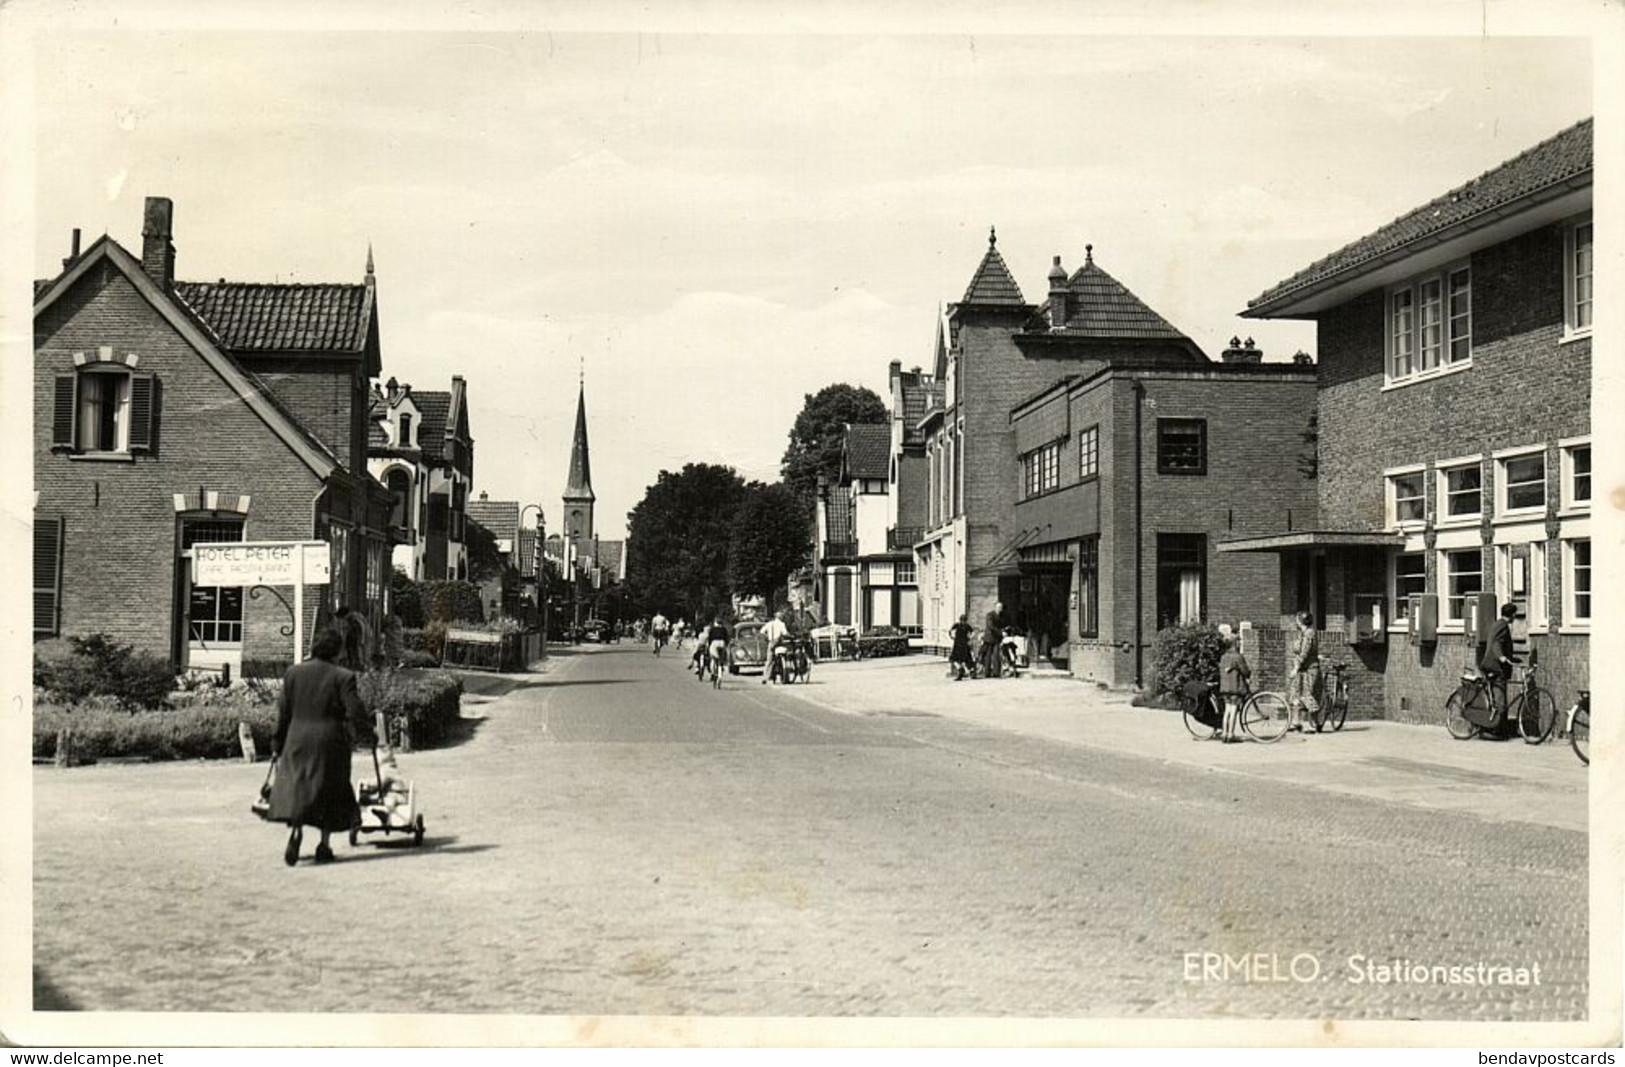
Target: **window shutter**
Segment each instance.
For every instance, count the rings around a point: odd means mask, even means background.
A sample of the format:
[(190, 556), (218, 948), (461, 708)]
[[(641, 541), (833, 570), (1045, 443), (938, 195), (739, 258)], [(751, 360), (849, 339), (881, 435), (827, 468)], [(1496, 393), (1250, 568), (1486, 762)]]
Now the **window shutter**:
[(155, 414), (156, 381), (151, 373), (139, 373), (131, 375), (130, 404), (130, 424), (128, 442), (130, 450), (150, 450), (152, 446)]
[(74, 423), (76, 407), (76, 389), (77, 375), (56, 375), (55, 387), (52, 446), (72, 447), (74, 443)]
[(62, 541), (63, 520), (59, 518), (41, 519), (36, 516), (33, 528), (33, 631), (35, 635), (55, 636), (59, 629)]

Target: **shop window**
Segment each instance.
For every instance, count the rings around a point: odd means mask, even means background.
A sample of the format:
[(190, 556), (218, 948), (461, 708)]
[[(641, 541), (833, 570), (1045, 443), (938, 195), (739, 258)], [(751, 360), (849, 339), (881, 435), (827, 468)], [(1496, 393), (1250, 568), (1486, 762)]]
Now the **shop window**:
[(1478, 547), (1464, 550), (1445, 550), (1440, 553), (1441, 570), (1444, 576), (1445, 588), (1443, 622), (1452, 625), (1463, 625), (1469, 600), (1483, 590), (1483, 553)]
[[(203, 646), (241, 643), (243, 635), (243, 588), (239, 587), (193, 585), (190, 589), (187, 610), (190, 643)], [(196, 516), (181, 518), (181, 545), (184, 555), (194, 544), (239, 542), (243, 540), (244, 522), (241, 518), (210, 516)]]
[(1206, 473), (1206, 419), (1162, 418), (1157, 420), (1157, 460), (1159, 473), (1201, 475)]
[(1157, 534), (1157, 625), (1159, 629), (1169, 626), (1190, 624), (1202, 621), (1205, 613), (1206, 537), (1202, 534)]

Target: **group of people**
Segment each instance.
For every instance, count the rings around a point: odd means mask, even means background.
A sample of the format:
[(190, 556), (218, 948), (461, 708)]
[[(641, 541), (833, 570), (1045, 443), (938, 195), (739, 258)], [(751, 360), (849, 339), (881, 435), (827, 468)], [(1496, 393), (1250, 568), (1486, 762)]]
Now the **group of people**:
[[(951, 646), (949, 661), (953, 680), (963, 680), (968, 677), (997, 678), (1007, 674), (1013, 678), (1017, 672), (1017, 659), (1006, 638), (1007, 623), (1003, 602), (997, 602), (986, 616), (983, 629), (978, 633), (968, 622), (968, 615), (961, 614), (957, 622), (950, 628)], [(971, 643), (973, 637), (978, 638), (978, 645), (973, 655)]]

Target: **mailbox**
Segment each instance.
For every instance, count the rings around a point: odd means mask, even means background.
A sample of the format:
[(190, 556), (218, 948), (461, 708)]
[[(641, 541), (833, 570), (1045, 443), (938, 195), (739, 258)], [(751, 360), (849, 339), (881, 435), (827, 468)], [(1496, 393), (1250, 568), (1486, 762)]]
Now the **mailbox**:
[(1438, 629), (1438, 599), (1436, 594), (1414, 594), (1407, 598), (1410, 636), (1413, 644), (1436, 644)]
[(1471, 642), (1481, 644), (1485, 641), (1498, 616), (1498, 607), (1495, 594), (1491, 592), (1481, 592), (1464, 600), (1464, 626), (1466, 635)]
[(1380, 644), (1386, 641), (1386, 628), (1384, 614), (1386, 596), (1379, 594), (1372, 595), (1358, 594), (1353, 597), (1354, 613), (1346, 620), (1346, 635), (1349, 642), (1355, 644)]

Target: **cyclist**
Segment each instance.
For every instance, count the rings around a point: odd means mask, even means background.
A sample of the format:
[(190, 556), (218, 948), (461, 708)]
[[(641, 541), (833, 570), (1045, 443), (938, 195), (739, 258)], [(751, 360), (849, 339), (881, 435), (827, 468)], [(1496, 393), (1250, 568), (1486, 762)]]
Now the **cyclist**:
[(713, 669), (719, 672), (725, 668), (727, 661), (727, 652), (728, 632), (720, 617), (716, 617), (701, 641), (707, 648), (708, 657)]
[(1498, 619), (1491, 628), (1479, 666), (1486, 679), (1492, 695), (1492, 707), (1497, 722), (1502, 721), (1507, 705), (1507, 685), (1513, 665), (1519, 662), (1514, 655), (1511, 621), (1517, 616), (1517, 606), (1509, 602), (1501, 607)]
[(789, 634), (788, 626), (776, 615), (761, 630), (761, 636), (767, 648), (768, 670), (761, 682), (766, 685), (770, 680), (776, 683), (783, 677), (783, 653)]
[(703, 680), (706, 676), (708, 665), (709, 645), (703, 628), (696, 624), (695, 630), (697, 637), (694, 650), (691, 656), (689, 667), (695, 671), (698, 677)]
[(662, 647), (666, 644), (670, 630), (670, 623), (663, 614), (657, 612), (652, 619), (650, 629), (654, 654), (658, 656)]
[(1308, 611), (1299, 611), (1296, 616), (1298, 630), (1293, 647), (1293, 666), (1291, 688), (1289, 731), (1303, 732), (1306, 715), (1312, 722), (1319, 714), (1319, 702), (1316, 695), (1321, 679), (1317, 638), (1313, 617)]

